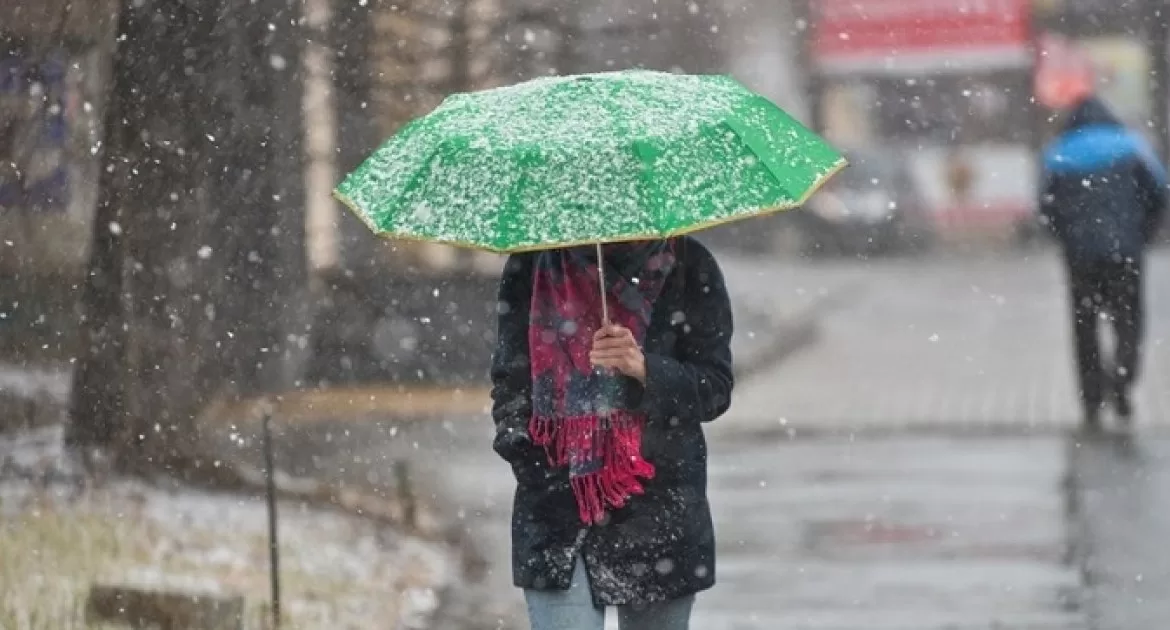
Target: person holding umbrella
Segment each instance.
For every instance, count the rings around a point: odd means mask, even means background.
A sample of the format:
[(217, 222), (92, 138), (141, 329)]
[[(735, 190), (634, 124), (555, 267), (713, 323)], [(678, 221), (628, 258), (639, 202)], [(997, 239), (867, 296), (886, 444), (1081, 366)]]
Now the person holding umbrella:
[(633, 70), (566, 77), (546, 77), (508, 87), (450, 96), (435, 111), (408, 124), (345, 179), (334, 194), (381, 236), (439, 242), (509, 254), (499, 288), (498, 337), (491, 370), (495, 449), (512, 468), (517, 482), (512, 528), (514, 583), (524, 591), (533, 630), (603, 630), (606, 606), (617, 606), (623, 630), (687, 630), (695, 595), (715, 583), (715, 537), (706, 494), (707, 449), (702, 426), (729, 408), (733, 383), (731, 350), (732, 318), (727, 289), (714, 256), (688, 233), (721, 223), (797, 207), (846, 164), (841, 154), (774, 104), (730, 78)]
[(706, 445), (701, 425), (720, 416), (730, 405), (733, 380), (731, 351), (732, 313), (722, 274), (711, 253), (694, 239), (686, 238), (608, 245), (603, 248), (609, 323), (604, 322), (596, 248), (580, 247), (513, 255), (507, 262), (500, 286), (498, 338), (492, 369), (496, 451), (512, 465), (518, 483), (513, 519), (514, 582), (524, 589), (533, 630), (602, 630), (605, 605), (617, 606), (622, 629), (678, 630), (687, 628), (695, 593), (714, 585), (715, 539), (706, 493)]

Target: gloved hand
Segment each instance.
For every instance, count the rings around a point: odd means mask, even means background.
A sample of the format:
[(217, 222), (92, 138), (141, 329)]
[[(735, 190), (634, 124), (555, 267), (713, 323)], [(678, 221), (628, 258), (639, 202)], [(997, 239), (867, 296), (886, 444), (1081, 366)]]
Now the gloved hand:
[(521, 484), (551, 484), (556, 472), (549, 465), (548, 458), (544, 448), (535, 445), (527, 431), (526, 423), (515, 421), (499, 423), (493, 443), (493, 449), (497, 454), (511, 465), (517, 482)]
[(540, 452), (544, 450), (536, 447), (527, 431), (527, 427), (520, 421), (506, 421), (499, 423), (493, 443), (493, 449), (501, 458), (510, 463), (514, 463), (517, 459), (530, 457), (535, 452)]

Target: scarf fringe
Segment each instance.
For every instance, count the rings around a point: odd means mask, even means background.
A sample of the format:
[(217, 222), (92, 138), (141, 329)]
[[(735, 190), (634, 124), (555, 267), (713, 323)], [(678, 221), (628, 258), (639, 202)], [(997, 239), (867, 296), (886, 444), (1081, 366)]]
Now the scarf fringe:
[[(547, 417), (533, 417), (530, 422), (529, 433), (535, 444), (544, 448), (552, 467), (569, 467), (572, 488), (582, 522), (588, 525), (598, 524), (609, 510), (624, 507), (630, 498), (645, 493), (640, 479), (653, 479), (655, 467), (641, 457), (641, 442), (646, 417), (616, 410), (605, 419), (595, 416), (586, 416), (558, 419)], [(573, 466), (594, 463), (598, 469), (584, 474), (572, 475)]]

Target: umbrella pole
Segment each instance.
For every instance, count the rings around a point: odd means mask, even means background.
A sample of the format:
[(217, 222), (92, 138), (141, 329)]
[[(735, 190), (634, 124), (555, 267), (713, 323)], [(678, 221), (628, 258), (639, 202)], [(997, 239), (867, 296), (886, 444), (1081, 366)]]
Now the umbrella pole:
[(602, 317), (602, 323), (604, 327), (610, 324), (608, 308), (608, 302), (604, 267), (605, 267), (602, 244), (599, 241), (596, 245), (598, 264), (598, 270), (599, 282), (601, 293)]

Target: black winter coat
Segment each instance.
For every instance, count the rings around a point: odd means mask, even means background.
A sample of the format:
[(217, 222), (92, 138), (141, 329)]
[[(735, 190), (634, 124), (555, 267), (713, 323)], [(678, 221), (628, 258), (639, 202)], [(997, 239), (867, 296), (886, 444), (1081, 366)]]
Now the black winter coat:
[(678, 262), (656, 303), (644, 344), (647, 375), (640, 408), (649, 415), (642, 443), (643, 456), (657, 468), (655, 477), (644, 482), (646, 494), (633, 497), (628, 505), (611, 513), (607, 523), (587, 529), (580, 521), (565, 469), (551, 469), (543, 449), (532, 444), (526, 430), (531, 413), (531, 382), (527, 336), (535, 254), (517, 254), (508, 259), (500, 286), (497, 348), (492, 363), (493, 416), (497, 429), (494, 449), (512, 466), (517, 482), (512, 521), (513, 576), (516, 587), (549, 591), (568, 589), (576, 556), (584, 557), (595, 602), (598, 606), (667, 601), (712, 587), (715, 580), (715, 537), (707, 497), (707, 446), (701, 424), (719, 417), (729, 407), (733, 382), (731, 351), (732, 313), (723, 275), (710, 252), (695, 240), (684, 236), (677, 245)]
[(1154, 236), (1160, 222), (1167, 199), (1165, 170), (1143, 138), (1126, 129), (1096, 98), (1088, 98), (1073, 110), (1062, 132), (1044, 151), (1044, 179), (1040, 209), (1043, 216), (1063, 246), (1069, 263), (1075, 266), (1140, 258), (1147, 242)]

